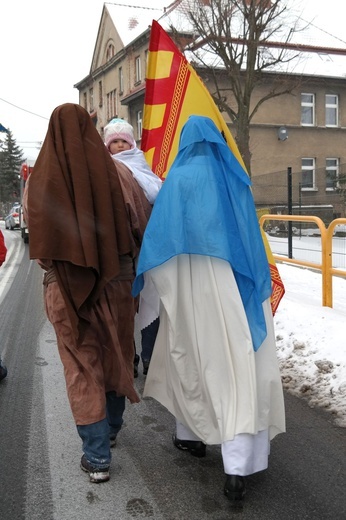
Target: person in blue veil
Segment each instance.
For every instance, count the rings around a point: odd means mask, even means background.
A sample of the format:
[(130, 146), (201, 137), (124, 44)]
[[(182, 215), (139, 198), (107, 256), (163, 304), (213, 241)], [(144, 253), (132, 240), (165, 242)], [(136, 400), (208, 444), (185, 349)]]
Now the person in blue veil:
[(212, 120), (201, 116), (191, 116), (182, 129), (178, 153), (157, 198), (144, 235), (133, 290), (135, 296), (149, 283), (155, 287), (160, 299), (160, 324), (143, 395), (154, 397), (175, 416), (177, 425), (173, 440), (175, 446), (197, 456), (206, 455), (206, 445), (221, 444), (226, 479), (224, 492), (230, 500), (242, 500), (245, 490), (245, 476), (267, 468), (270, 442), (275, 435), (286, 430), (282, 387), (276, 354), (273, 321), (270, 304), (271, 286), (269, 267), (255, 209), (248, 176), (235, 157)]

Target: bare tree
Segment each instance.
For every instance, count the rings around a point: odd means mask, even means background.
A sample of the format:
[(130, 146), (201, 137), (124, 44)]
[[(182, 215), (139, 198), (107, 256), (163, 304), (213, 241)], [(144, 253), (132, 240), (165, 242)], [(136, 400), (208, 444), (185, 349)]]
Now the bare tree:
[[(233, 124), (238, 147), (249, 173), (251, 173), (250, 124), (253, 117), (263, 103), (269, 99), (289, 93), (297, 86), (299, 79), (295, 82), (285, 74), (288, 64), (300, 56), (299, 46), (289, 44), (294, 33), (298, 30), (295, 17), (292, 24), (290, 18), (292, 13), (287, 9), (287, 0), (181, 0), (182, 15), (187, 16), (193, 35), (188, 46), (184, 48), (192, 58), (188, 59), (195, 67), (200, 75), (208, 84), (208, 89), (221, 112), (226, 112)], [(264, 96), (254, 102), (253, 94), (256, 87), (265, 81), (264, 72), (272, 72), (274, 75)], [(176, 25), (170, 25), (174, 40), (181, 40), (182, 28)], [(184, 42), (188, 41), (185, 29)]]

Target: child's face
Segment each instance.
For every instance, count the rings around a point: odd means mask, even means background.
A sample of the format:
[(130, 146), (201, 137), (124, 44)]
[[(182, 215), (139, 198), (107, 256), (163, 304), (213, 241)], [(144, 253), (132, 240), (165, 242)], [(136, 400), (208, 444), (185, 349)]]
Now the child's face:
[(122, 139), (114, 139), (109, 146), (110, 153), (113, 155), (123, 151), (129, 150), (131, 149), (131, 145), (126, 141)]

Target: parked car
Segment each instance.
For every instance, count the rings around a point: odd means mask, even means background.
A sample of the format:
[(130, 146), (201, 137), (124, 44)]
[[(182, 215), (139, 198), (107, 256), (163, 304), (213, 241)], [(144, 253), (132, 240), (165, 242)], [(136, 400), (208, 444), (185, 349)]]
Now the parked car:
[(20, 227), (20, 204), (16, 205), (14, 205), (11, 209), (9, 213), (5, 218), (5, 227), (6, 229), (10, 229), (12, 230)]

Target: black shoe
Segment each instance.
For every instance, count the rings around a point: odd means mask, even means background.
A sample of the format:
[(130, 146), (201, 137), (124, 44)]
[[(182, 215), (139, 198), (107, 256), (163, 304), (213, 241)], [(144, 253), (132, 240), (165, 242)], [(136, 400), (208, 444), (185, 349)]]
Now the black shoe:
[(235, 503), (239, 502), (243, 499), (245, 492), (245, 479), (243, 476), (235, 475), (226, 475), (226, 481), (224, 487), (224, 493), (227, 498), (231, 501)]
[(81, 461), (80, 466), (83, 471), (89, 473), (90, 482), (95, 483), (100, 483), (108, 481), (110, 477), (109, 472), (109, 466), (105, 468), (98, 468), (91, 464), (83, 454)]
[(150, 362), (148, 361), (144, 361), (142, 362), (143, 364), (143, 375), (147, 375), (149, 367)]
[(185, 450), (189, 451), (192, 455), (199, 458), (207, 456), (206, 455), (206, 445), (201, 441), (195, 441), (181, 440), (177, 438), (175, 434), (174, 433), (172, 438), (174, 446), (181, 450)]
[(0, 381), (4, 379), (7, 375), (7, 370), (6, 366), (3, 365), (1, 359), (0, 361)]
[(137, 378), (138, 376), (138, 371), (139, 359), (140, 361), (139, 355), (136, 354), (134, 358), (134, 378)]

